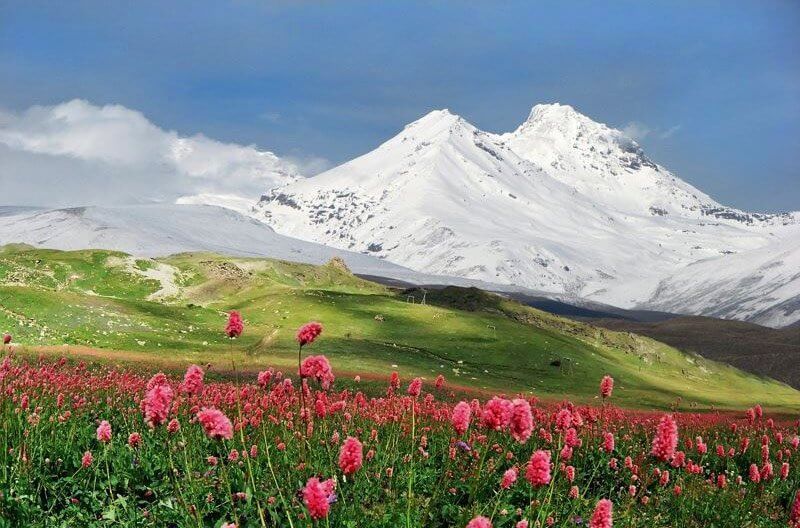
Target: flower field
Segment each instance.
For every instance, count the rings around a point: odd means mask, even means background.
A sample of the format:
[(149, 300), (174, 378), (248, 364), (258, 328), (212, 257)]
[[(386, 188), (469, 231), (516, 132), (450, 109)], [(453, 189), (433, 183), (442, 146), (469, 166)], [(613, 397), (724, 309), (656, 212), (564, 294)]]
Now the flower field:
[[(183, 376), (151, 375), (123, 368), (16, 357), (8, 348), (0, 369), (3, 456), (0, 514), (2, 526), (342, 526), (447, 526), (466, 527), (587, 526), (591, 527), (800, 526), (797, 420), (770, 415), (757, 406), (742, 412), (700, 414), (629, 411), (614, 406), (614, 380), (610, 377), (596, 380), (601, 405), (543, 404), (532, 398), (509, 394), (479, 399), (456, 397), (443, 377), (403, 379), (402, 373), (387, 372), (380, 391), (359, 391), (359, 379), (340, 380), (325, 355), (308, 355), (310, 345), (324, 351), (319, 324), (300, 328), (298, 370), (287, 374), (269, 368), (240, 381), (206, 379), (203, 367), (191, 365)], [(233, 315), (225, 331), (230, 337), (242, 334), (241, 320)]]

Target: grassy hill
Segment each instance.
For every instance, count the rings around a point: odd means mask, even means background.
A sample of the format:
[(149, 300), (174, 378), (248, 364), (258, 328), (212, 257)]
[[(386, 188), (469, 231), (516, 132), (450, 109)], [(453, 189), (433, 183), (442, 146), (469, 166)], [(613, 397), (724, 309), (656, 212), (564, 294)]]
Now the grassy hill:
[[(295, 329), (309, 319), (324, 323), (324, 339), (313, 345), (313, 352), (328, 354), (342, 382), (356, 374), (385, 378), (394, 369), (406, 379), (416, 374), (431, 380), (441, 372), (453, 385), (495, 391), (528, 391), (543, 398), (594, 399), (600, 377), (608, 373), (616, 378), (615, 401), (632, 406), (665, 407), (679, 401), (682, 407), (742, 408), (758, 402), (782, 410), (800, 410), (800, 394), (788, 386), (680, 351), (646, 337), (599, 328), (561, 318), (476, 289), (449, 288), (425, 293), (426, 305), (420, 304), (423, 291), (391, 289), (353, 276), (341, 263), (315, 266), (265, 259), (231, 258), (208, 254), (182, 254), (156, 260), (138, 260), (125, 254), (101, 250), (66, 252), (6, 246), (0, 253), (0, 331), (9, 331), (28, 353), (68, 353), (115, 361), (137, 361), (180, 370), (189, 362), (213, 364), (213, 371), (262, 369), (268, 365), (290, 371), (296, 363)], [(228, 309), (241, 310), (246, 323), (245, 335), (233, 342), (221, 336)]]
[(786, 383), (796, 388), (800, 387), (800, 325), (776, 329), (745, 322), (694, 316), (682, 316), (663, 321), (645, 322), (605, 318), (587, 320), (590, 324), (618, 331), (628, 331), (648, 336), (686, 351), (695, 352), (705, 357), (733, 365), (741, 369), (770, 377)]

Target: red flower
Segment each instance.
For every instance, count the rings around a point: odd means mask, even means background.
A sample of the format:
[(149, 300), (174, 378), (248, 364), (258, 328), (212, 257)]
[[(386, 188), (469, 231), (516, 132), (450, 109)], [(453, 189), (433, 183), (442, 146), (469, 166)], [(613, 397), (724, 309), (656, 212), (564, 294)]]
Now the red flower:
[(790, 518), (791, 522), (796, 525), (800, 525), (800, 489), (796, 493), (791, 509)]
[(749, 470), (749, 476), (750, 480), (754, 483), (759, 483), (761, 480), (761, 476), (757, 464), (754, 463), (750, 465)]
[(612, 393), (614, 385), (614, 381), (611, 376), (605, 375), (602, 379), (600, 386), (600, 393), (603, 399), (610, 397)]
[(297, 332), (296, 339), (301, 347), (311, 343), (322, 333), (323, 328), (321, 324), (317, 322), (309, 322), (301, 327)]
[(242, 333), (244, 328), (243, 323), (241, 316), (239, 312), (234, 310), (229, 313), (228, 321), (225, 328), (225, 334), (230, 338), (234, 338), (239, 337)]
[(96, 434), (98, 441), (103, 443), (107, 443), (111, 441), (112, 437), (112, 430), (109, 422), (103, 419), (97, 429)]
[(354, 473), (361, 468), (363, 460), (363, 451), (362, 444), (356, 437), (347, 437), (340, 450), (339, 457), (339, 467), (346, 476)]
[(173, 394), (172, 388), (168, 385), (164, 384), (158, 384), (147, 391), (144, 403), (144, 410), (145, 422), (151, 427), (155, 427), (165, 422), (168, 416), (169, 408), (172, 400)]
[(407, 391), (408, 394), (416, 398), (420, 395), (422, 386), (422, 382), (421, 378), (417, 377), (412, 380), (409, 385)]
[(607, 499), (601, 499), (597, 504), (589, 524), (589, 528), (612, 528), (613, 523), (612, 516), (612, 511), (613, 505), (611, 501)]
[(141, 434), (137, 432), (134, 432), (129, 435), (128, 440), (128, 445), (133, 448), (139, 447), (142, 443), (142, 439)]
[(516, 482), (518, 475), (516, 468), (510, 468), (504, 472), (501, 482), (501, 489), (507, 489)]
[(12, 340), (12, 336), (10, 334), (6, 333), (4, 334), (3, 335), (3, 344), (5, 345), (9, 344)]
[(329, 389), (335, 380), (330, 363), (324, 355), (309, 356), (302, 362), (299, 375), (303, 378), (312, 378), (317, 380), (325, 390)]
[(87, 468), (92, 464), (93, 460), (93, 456), (91, 452), (90, 451), (86, 451), (82, 457), (81, 462), (81, 464), (83, 468)]
[(525, 476), (532, 486), (539, 487), (549, 484), (551, 479), (551, 470), (550, 463), (551, 457), (549, 451), (538, 450), (532, 454), (528, 463)]
[(168, 423), (167, 427), (167, 431), (171, 434), (176, 434), (180, 429), (180, 423), (178, 419), (174, 418)]
[(485, 404), (481, 418), (482, 423), (486, 428), (494, 430), (501, 430), (508, 426), (513, 410), (513, 405), (511, 401), (498, 397), (494, 397)]
[(671, 415), (664, 415), (659, 424), (652, 445), (651, 454), (662, 461), (670, 461), (674, 456), (678, 441), (678, 430), (677, 425)]
[(204, 408), (197, 413), (197, 417), (207, 436), (213, 439), (231, 439), (233, 436), (233, 427), (229, 419), (220, 410), (213, 408)]
[(468, 403), (461, 401), (454, 407), (451, 418), (451, 423), (454, 429), (459, 436), (463, 435), (469, 427), (471, 415), (471, 408)]
[(184, 393), (200, 395), (203, 391), (204, 385), (204, 372), (202, 368), (196, 365), (190, 365), (187, 370), (181, 389)]
[(312, 519), (319, 519), (327, 517), (330, 509), (330, 504), (335, 497), (333, 493), (334, 487), (334, 482), (330, 479), (321, 482), (318, 478), (310, 478), (302, 491), (303, 501), (307, 508)]
[(603, 432), (603, 450), (609, 453), (613, 452), (615, 447), (615, 439), (613, 433), (609, 432)]
[(474, 518), (467, 524), (466, 528), (492, 528), (491, 520), (483, 516), (479, 516)]
[(268, 370), (259, 372), (257, 378), (257, 382), (262, 388), (266, 388), (268, 386), (273, 375), (273, 369), (269, 368)]
[(530, 405), (527, 400), (521, 399), (514, 399), (512, 402), (512, 410), (510, 420), (510, 431), (514, 439), (521, 443), (525, 443), (530, 437), (533, 430), (533, 419)]

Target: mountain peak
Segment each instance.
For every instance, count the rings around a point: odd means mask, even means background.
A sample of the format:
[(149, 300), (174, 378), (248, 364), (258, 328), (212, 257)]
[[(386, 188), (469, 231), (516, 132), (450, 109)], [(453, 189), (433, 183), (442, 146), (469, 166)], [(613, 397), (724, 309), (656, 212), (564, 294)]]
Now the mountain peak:
[(556, 102), (552, 103), (545, 103), (537, 104), (533, 106), (529, 115), (528, 120), (540, 119), (545, 116), (558, 116), (565, 117), (573, 115), (583, 115), (578, 112), (570, 105), (563, 104)]
[(462, 119), (461, 117), (453, 113), (448, 109), (444, 108), (431, 111), (418, 119), (408, 124), (405, 128), (427, 128), (432, 126), (443, 125), (448, 126)]
[(522, 124), (520, 128), (530, 128), (544, 130), (575, 131), (580, 128), (588, 128), (607, 129), (606, 125), (597, 122), (576, 110), (571, 106), (558, 103), (551, 103), (547, 104), (538, 104), (532, 107), (531, 111), (526, 121)]
[(475, 128), (460, 116), (451, 112), (447, 109), (438, 109), (430, 112), (405, 126), (404, 133), (399, 134), (404, 137), (405, 133), (410, 133), (419, 139), (430, 141), (436, 138), (442, 139), (448, 137), (457, 132), (460, 133), (466, 131), (470, 134)]

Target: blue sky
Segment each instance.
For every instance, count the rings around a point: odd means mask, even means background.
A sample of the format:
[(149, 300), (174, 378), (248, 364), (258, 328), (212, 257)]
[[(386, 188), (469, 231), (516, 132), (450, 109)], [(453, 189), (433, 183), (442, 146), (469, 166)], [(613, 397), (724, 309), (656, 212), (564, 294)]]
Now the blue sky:
[(322, 157), (335, 164), (366, 152), (430, 109), (447, 107), (485, 130), (508, 131), (523, 121), (534, 103), (556, 101), (572, 105), (594, 119), (637, 132), (648, 155), (724, 203), (752, 210), (800, 210), (800, 174), (797, 164), (800, 147), (800, 1), (547, 2), (271, 2), (242, 0), (233, 2), (0, 2), (0, 108), (18, 113), (33, 105), (52, 105), (78, 97), (97, 104), (117, 103), (142, 112), (160, 128), (248, 145), (299, 158)]

